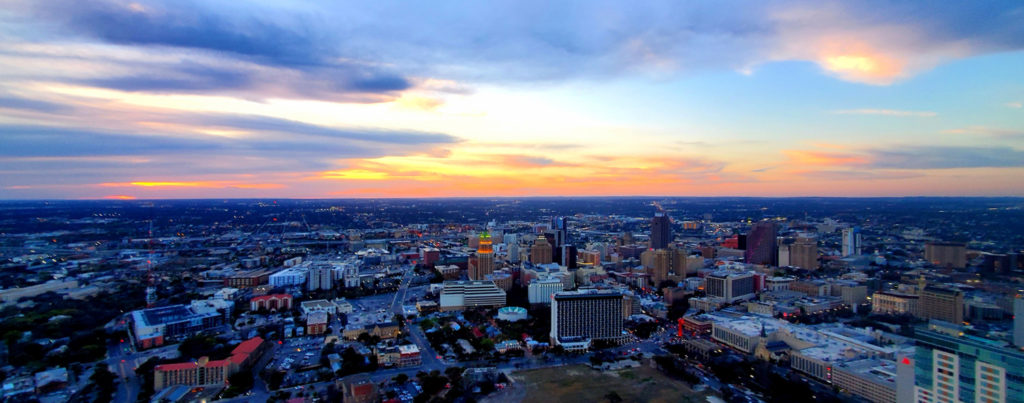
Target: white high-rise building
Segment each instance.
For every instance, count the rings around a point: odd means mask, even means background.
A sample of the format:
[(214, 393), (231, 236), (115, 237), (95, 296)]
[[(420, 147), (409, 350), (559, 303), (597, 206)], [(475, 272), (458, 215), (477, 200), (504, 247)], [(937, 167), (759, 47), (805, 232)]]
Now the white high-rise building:
[(530, 304), (551, 304), (551, 296), (558, 292), (562, 292), (564, 288), (562, 280), (556, 277), (550, 277), (542, 279), (535, 279), (530, 282), (528, 286), (528, 296)]
[(510, 263), (516, 264), (520, 262), (520, 252), (518, 244), (513, 243), (511, 244), (507, 244), (507, 258)]
[(333, 270), (331, 266), (326, 265), (324, 266), (318, 266), (314, 267), (309, 270), (307, 287), (310, 291), (323, 289), (326, 290), (333, 288)]
[(503, 237), (503, 243), (507, 245), (510, 245), (517, 244), (517, 235), (515, 234), (505, 234)]
[(861, 232), (859, 227), (843, 229), (842, 234), (842, 256), (861, 255), (862, 241)]
[(353, 264), (347, 263), (342, 265), (342, 273), (343, 283), (345, 288), (355, 288), (360, 287), (360, 281), (358, 267)]
[(307, 273), (305, 269), (294, 267), (290, 267), (269, 276), (268, 283), (275, 287), (279, 287), (300, 286), (306, 282)]

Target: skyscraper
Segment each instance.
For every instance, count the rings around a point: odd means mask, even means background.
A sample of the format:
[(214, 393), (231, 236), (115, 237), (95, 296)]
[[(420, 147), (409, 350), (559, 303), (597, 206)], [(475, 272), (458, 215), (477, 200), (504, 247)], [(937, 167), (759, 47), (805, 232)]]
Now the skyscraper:
[(669, 217), (662, 213), (656, 213), (651, 222), (650, 248), (657, 250), (658, 249), (665, 249), (672, 242), (671, 223)]
[(762, 221), (754, 224), (748, 233), (746, 249), (744, 255), (746, 262), (753, 264), (777, 266), (778, 248), (777, 241), (778, 223), (767, 221)]
[(589, 290), (585, 291), (556, 293), (552, 298), (551, 319), (551, 341), (559, 345), (565, 338), (583, 338), (593, 340), (615, 341), (623, 338), (623, 295), (617, 292)]
[(802, 235), (797, 237), (794, 243), (789, 246), (790, 254), (789, 258), (791, 266), (809, 270), (815, 270), (819, 268), (818, 257), (818, 250), (817, 239), (808, 235)]
[(477, 262), (475, 266), (470, 267), (468, 275), (471, 280), (482, 280), (487, 275), (493, 273), (494, 269), (494, 255), (492, 241), (489, 232), (485, 230), (479, 235), (479, 246), (477, 252)]
[(309, 271), (307, 288), (311, 291), (316, 290), (327, 290), (333, 288), (333, 269), (330, 265), (313, 266)]
[(534, 265), (552, 263), (552, 247), (548, 242), (547, 238), (542, 236), (537, 238), (530, 250), (530, 257), (531, 263), (536, 264)]
[(672, 265), (672, 257), (673, 253), (665, 249), (664, 249), (654, 251), (653, 264), (653, 268), (652, 279), (655, 285), (658, 286), (660, 282), (668, 279), (668, 274)]
[(842, 234), (842, 256), (861, 255), (861, 246), (862, 242), (861, 231), (859, 227), (843, 229)]
[(966, 265), (966, 245), (962, 243), (942, 242), (928, 242), (925, 246), (925, 259), (935, 265), (942, 268), (964, 268)]

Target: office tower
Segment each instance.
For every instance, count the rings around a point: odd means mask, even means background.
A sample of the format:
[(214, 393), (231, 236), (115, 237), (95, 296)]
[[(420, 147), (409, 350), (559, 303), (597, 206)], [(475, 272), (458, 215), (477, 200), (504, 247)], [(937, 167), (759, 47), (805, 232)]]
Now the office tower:
[(914, 363), (915, 367), (916, 402), (943, 403), (972, 402), (1011, 403), (1024, 403), (1024, 352), (1008, 347), (1003, 343), (965, 334), (965, 328), (933, 321), (926, 327), (915, 328), (916, 350)]
[(551, 319), (551, 342), (557, 344), (561, 344), (568, 339), (580, 338), (594, 340), (616, 341), (623, 337), (623, 295), (619, 292), (587, 290), (585, 291), (555, 293), (552, 298)]
[(753, 299), (756, 291), (754, 273), (733, 273), (724, 271), (720, 271), (708, 275), (705, 279), (704, 288), (708, 297), (717, 298), (724, 300), (728, 303), (732, 303), (736, 301)]
[(776, 240), (778, 229), (778, 223), (766, 221), (761, 221), (753, 225), (746, 238), (746, 248), (744, 256), (747, 263), (762, 265), (769, 265), (773, 266), (777, 265), (778, 246)]
[(333, 268), (328, 265), (313, 266), (309, 271), (307, 284), (307, 288), (309, 291), (318, 290), (330, 290), (333, 286)]
[(360, 286), (360, 281), (358, 267), (352, 264), (344, 264), (343, 267), (343, 279), (345, 288), (356, 288)]
[(531, 263), (536, 264), (534, 265), (552, 263), (552, 247), (546, 237), (538, 237), (534, 243), (530, 250), (530, 257)]
[(811, 236), (801, 235), (796, 238), (793, 244), (789, 246), (790, 254), (789, 258), (791, 266), (809, 270), (815, 270), (819, 268), (818, 257), (818, 250), (817, 239)]
[(505, 234), (503, 237), (503, 242), (507, 245), (513, 245), (518, 243), (518, 239), (516, 234)]
[(554, 217), (552, 220), (552, 225), (555, 236), (555, 241), (552, 245), (557, 248), (569, 242), (568, 235), (568, 225), (569, 217)]
[(627, 231), (623, 233), (621, 240), (622, 240), (622, 245), (633, 245), (635, 242), (632, 232)]
[(861, 255), (862, 241), (861, 231), (859, 227), (843, 229), (842, 234), (842, 256)]
[(578, 268), (578, 251), (575, 245), (565, 244), (559, 248), (561, 251), (560, 256), (560, 264), (570, 269), (574, 269)]
[(493, 273), (494, 269), (494, 253), (490, 233), (485, 230), (479, 235), (479, 247), (477, 251), (477, 260), (476, 264), (471, 266), (468, 275), (471, 280), (482, 280), (487, 275)]
[(946, 268), (964, 268), (966, 265), (966, 245), (962, 243), (940, 242), (927, 242), (925, 248), (925, 259), (929, 262), (939, 267)]
[(508, 259), (510, 263), (520, 263), (520, 249), (518, 244), (507, 244), (507, 251)]
[(662, 213), (656, 213), (651, 222), (650, 248), (657, 250), (658, 249), (665, 249), (672, 241), (671, 222), (668, 216)]
[(956, 289), (927, 286), (923, 290), (918, 301), (918, 317), (925, 320), (935, 319), (951, 323), (957, 325), (961, 325), (963, 321), (964, 301), (964, 296), (962, 291)]
[(654, 252), (653, 263), (653, 273), (652, 277), (653, 283), (657, 286), (662, 281), (667, 280), (672, 262), (672, 254), (670, 250), (661, 249)]
[(530, 279), (528, 286), (528, 301), (532, 304), (550, 304), (552, 295), (563, 291), (564, 287), (561, 279), (556, 277), (547, 277), (540, 279)]
[(1013, 335), (1014, 345), (1020, 348), (1024, 348), (1024, 296), (1018, 295), (1014, 300), (1013, 310), (1014, 316), (1014, 326)]

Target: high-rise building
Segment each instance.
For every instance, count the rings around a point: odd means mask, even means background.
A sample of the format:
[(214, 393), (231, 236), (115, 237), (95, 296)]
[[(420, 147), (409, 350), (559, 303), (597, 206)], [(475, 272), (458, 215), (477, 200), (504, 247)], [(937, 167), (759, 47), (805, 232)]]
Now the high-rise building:
[(532, 279), (528, 285), (528, 299), (531, 304), (551, 304), (551, 296), (564, 290), (563, 284), (561, 278), (551, 277), (540, 279)]
[(477, 260), (476, 264), (470, 266), (468, 275), (470, 280), (482, 280), (486, 276), (494, 272), (494, 254), (492, 242), (489, 232), (485, 230), (479, 235), (479, 244), (476, 256)]
[(568, 235), (568, 225), (569, 217), (554, 217), (552, 220), (552, 227), (555, 234), (555, 242), (553, 243), (553, 247), (558, 248), (569, 242)]
[(794, 243), (790, 247), (790, 266), (796, 267), (808, 270), (815, 270), (819, 268), (818, 257), (818, 250), (817, 239), (811, 236), (806, 236), (802, 235), (797, 237)]
[(917, 317), (928, 320), (934, 319), (943, 321), (958, 325), (962, 324), (963, 320), (964, 302), (964, 296), (962, 291), (950, 288), (943, 288), (932, 286), (926, 286), (920, 294), (917, 308), (918, 310)]
[(1013, 335), (1014, 345), (1020, 348), (1024, 348), (1024, 296), (1018, 295), (1014, 300), (1013, 310), (1014, 316), (1014, 326)]
[(579, 338), (592, 340), (617, 341), (623, 337), (623, 295), (617, 292), (607, 291), (588, 290), (584, 291), (555, 293), (552, 299), (550, 340), (556, 344), (563, 344), (566, 340)]
[(723, 271), (719, 271), (708, 275), (705, 279), (704, 288), (708, 297), (716, 298), (724, 300), (728, 303), (732, 303), (741, 300), (748, 300), (754, 298), (756, 292), (755, 281), (755, 277), (753, 273), (735, 273)]
[(842, 234), (842, 256), (861, 255), (862, 241), (861, 231), (859, 227), (843, 229)]
[(651, 222), (650, 248), (655, 249), (665, 249), (673, 241), (671, 226), (671, 222), (668, 216), (662, 213), (656, 213)]
[(353, 264), (345, 264), (343, 266), (342, 273), (344, 285), (345, 288), (355, 288), (360, 286), (359, 272), (357, 266)]
[(937, 266), (944, 268), (964, 268), (966, 265), (966, 245), (962, 243), (942, 242), (927, 242), (925, 248), (925, 259), (929, 262)]
[(652, 279), (656, 287), (660, 282), (668, 279), (670, 269), (672, 265), (672, 255), (671, 251), (664, 249), (654, 251)]
[(941, 322), (932, 321), (928, 326), (915, 329), (916, 351), (914, 362), (915, 367), (916, 403), (947, 403), (970, 402), (1003, 403), (1024, 403), (1024, 352), (1008, 347), (1003, 343), (965, 334), (965, 328)]
[(754, 224), (748, 234), (744, 256), (747, 263), (762, 265), (769, 265), (773, 266), (777, 265), (778, 246), (776, 240), (778, 229), (778, 223), (767, 221), (762, 221)]
[(307, 288), (309, 291), (320, 290), (330, 290), (333, 286), (333, 268), (328, 265), (313, 266), (309, 271), (307, 283)]
[(530, 250), (530, 262), (536, 265), (541, 264), (547, 264), (552, 263), (552, 247), (546, 237), (537, 237), (537, 238)]
[(520, 263), (520, 249), (518, 244), (507, 244), (507, 258), (510, 263)]

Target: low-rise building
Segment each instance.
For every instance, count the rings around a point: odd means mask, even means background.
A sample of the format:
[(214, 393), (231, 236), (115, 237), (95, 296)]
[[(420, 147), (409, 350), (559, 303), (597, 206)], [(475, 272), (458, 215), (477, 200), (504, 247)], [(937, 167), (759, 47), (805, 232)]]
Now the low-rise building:
[(833, 385), (841, 390), (868, 400), (874, 403), (897, 403), (896, 395), (897, 389), (897, 365), (894, 361), (882, 359), (865, 359), (840, 363), (832, 368), (832, 377)]
[(308, 314), (307, 317), (306, 333), (309, 335), (317, 335), (324, 334), (326, 331), (329, 319), (328, 313), (323, 311), (316, 311)]
[(316, 312), (324, 312), (330, 315), (335, 315), (337, 312), (337, 307), (333, 302), (326, 300), (312, 300), (310, 301), (303, 301), (300, 305), (300, 311), (303, 316), (307, 316), (311, 313)]
[(504, 306), (506, 302), (506, 295), (505, 291), (496, 286), (493, 281), (486, 281), (477, 280), (473, 281), (446, 281), (440, 295), (440, 311), (444, 312), (449, 311), (455, 311), (478, 307), (491, 308)]
[(269, 345), (262, 338), (256, 337), (239, 344), (228, 359), (211, 361), (207, 356), (193, 362), (157, 365), (154, 369), (154, 390), (159, 391), (174, 385), (197, 386), (226, 385), (229, 377), (235, 373), (252, 368)]
[(258, 296), (250, 299), (250, 311), (257, 311), (261, 309), (265, 309), (272, 312), (282, 310), (290, 310), (292, 305), (292, 296), (289, 294), (271, 294), (269, 295)]
[(872, 312), (883, 314), (916, 314), (919, 296), (913, 294), (909, 294), (887, 291), (882, 291), (872, 294)]

